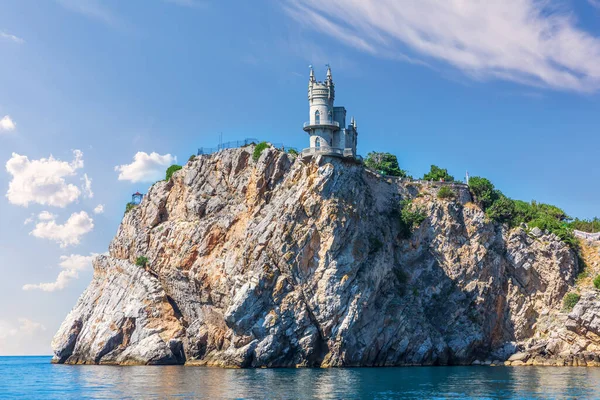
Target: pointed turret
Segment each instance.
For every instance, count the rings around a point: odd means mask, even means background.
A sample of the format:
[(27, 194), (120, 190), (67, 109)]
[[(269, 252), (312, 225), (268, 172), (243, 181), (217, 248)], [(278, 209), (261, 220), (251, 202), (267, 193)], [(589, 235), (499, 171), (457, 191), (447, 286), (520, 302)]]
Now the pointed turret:
[(326, 78), (327, 76), (327, 81), (332, 81), (332, 78), (331, 69), (328, 63), (327, 65), (327, 73)]
[(310, 71), (309, 80), (310, 82), (314, 82), (315, 81), (314, 74), (313, 66), (311, 65), (309, 65)]

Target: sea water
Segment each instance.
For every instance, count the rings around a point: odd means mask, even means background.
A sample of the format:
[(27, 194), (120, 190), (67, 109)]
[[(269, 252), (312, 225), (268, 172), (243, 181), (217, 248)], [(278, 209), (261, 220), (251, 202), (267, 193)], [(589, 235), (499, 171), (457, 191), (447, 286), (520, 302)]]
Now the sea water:
[(458, 398), (462, 399), (533, 398), (600, 398), (600, 368), (572, 367), (424, 367), (319, 369), (228, 369), (176, 366), (71, 366), (50, 364), (50, 357), (0, 357), (0, 398), (47, 399), (166, 399), (174, 398), (223, 399), (437, 399)]

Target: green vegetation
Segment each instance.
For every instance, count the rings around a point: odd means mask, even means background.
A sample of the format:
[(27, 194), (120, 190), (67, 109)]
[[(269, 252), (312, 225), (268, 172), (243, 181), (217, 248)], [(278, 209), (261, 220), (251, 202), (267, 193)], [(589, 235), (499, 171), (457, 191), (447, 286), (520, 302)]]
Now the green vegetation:
[(126, 214), (131, 210), (137, 206), (136, 204), (132, 202), (128, 202), (126, 205), (126, 207), (125, 214)]
[(298, 151), (292, 148), (289, 148), (287, 151), (287, 153), (294, 156), (298, 156), (299, 155)]
[(196, 157), (195, 155), (191, 155), (188, 160), (188, 162), (194, 161)]
[(443, 169), (435, 165), (431, 165), (429, 174), (428, 172), (423, 176), (423, 180), (430, 181), (430, 180), (434, 181), (438, 181), (442, 180), (448, 182), (454, 181), (454, 177), (448, 174), (447, 169)]
[(498, 198), (490, 205), (486, 211), (487, 216), (491, 219), (500, 223), (508, 223), (514, 225), (516, 224), (512, 220), (516, 209), (514, 201), (510, 199), (503, 195), (498, 195)]
[(411, 200), (405, 199), (400, 202), (400, 233), (401, 237), (405, 239), (410, 237), (412, 231), (420, 226), (422, 222), (427, 218), (421, 207), (413, 205)]
[(375, 152), (369, 152), (364, 162), (365, 166), (378, 172), (384, 175), (393, 176), (403, 177), (404, 178), (408, 176), (406, 171), (399, 168), (398, 160), (396, 156), (389, 153)]
[(571, 292), (566, 294), (563, 299), (563, 309), (566, 311), (571, 311), (578, 302), (580, 299), (580, 295), (576, 293)]
[(585, 232), (592, 233), (600, 232), (600, 218), (596, 217), (588, 220), (585, 219), (581, 220), (576, 218), (568, 224), (573, 229)]
[(495, 201), (497, 197), (497, 193), (494, 189), (494, 186), (488, 179), (479, 177), (473, 177), (469, 179), (469, 188), (473, 196), (475, 201), (482, 209), (486, 210)]
[(168, 181), (170, 180), (174, 172), (175, 173), (177, 171), (182, 169), (182, 166), (173, 164), (175, 165), (171, 165), (166, 171), (166, 176), (165, 180)]
[(148, 263), (148, 259), (144, 256), (139, 256), (141, 257), (137, 257), (136, 261), (136, 265), (142, 267), (146, 267)]
[(594, 286), (596, 289), (600, 289), (600, 275), (599, 275), (595, 277), (593, 281)]
[(455, 193), (454, 192), (451, 188), (447, 186), (444, 186), (440, 188), (437, 194), (437, 197), (440, 199), (451, 199), (455, 197)]
[(475, 202), (485, 211), (488, 218), (494, 221), (507, 224), (512, 227), (525, 223), (530, 228), (538, 228), (542, 230), (546, 230), (556, 235), (563, 241), (574, 248), (577, 248), (577, 241), (568, 222), (570, 218), (563, 210), (555, 206), (533, 201), (530, 203), (517, 200), (513, 200), (507, 197), (500, 191), (495, 189), (494, 186), (488, 179), (479, 177), (472, 177), (469, 181), (469, 188), (473, 197)]
[(269, 146), (270, 145), (266, 142), (262, 142), (258, 144), (257, 144), (253, 152), (253, 159), (255, 162), (258, 161), (263, 150), (267, 149)]

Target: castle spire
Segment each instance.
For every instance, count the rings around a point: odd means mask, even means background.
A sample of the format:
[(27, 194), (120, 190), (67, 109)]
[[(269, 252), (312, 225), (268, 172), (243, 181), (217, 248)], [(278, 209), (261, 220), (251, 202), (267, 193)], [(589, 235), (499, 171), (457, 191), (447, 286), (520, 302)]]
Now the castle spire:
[(310, 71), (309, 81), (311, 81), (311, 82), (315, 80), (314, 76), (314, 72), (313, 67), (312, 65), (309, 65)]
[(327, 80), (329, 81), (333, 80), (332, 79), (331, 69), (329, 64), (326, 64), (327, 68)]

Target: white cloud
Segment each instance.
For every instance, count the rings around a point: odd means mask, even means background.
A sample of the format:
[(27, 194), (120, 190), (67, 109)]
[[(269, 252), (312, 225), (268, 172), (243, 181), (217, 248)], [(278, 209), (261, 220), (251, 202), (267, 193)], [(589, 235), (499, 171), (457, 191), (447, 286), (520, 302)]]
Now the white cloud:
[(5, 115), (1, 120), (0, 118), (0, 132), (5, 131), (12, 131), (16, 129), (16, 124), (11, 118), (9, 115)]
[(34, 229), (31, 233), (35, 237), (47, 239), (55, 241), (60, 244), (60, 247), (65, 247), (79, 244), (82, 236), (90, 232), (94, 228), (93, 220), (86, 212), (82, 211), (78, 213), (73, 213), (63, 225), (57, 224), (55, 218), (37, 223)]
[(50, 292), (61, 290), (67, 287), (71, 281), (77, 279), (79, 276), (79, 272), (90, 268), (93, 260), (98, 254), (92, 253), (88, 256), (73, 254), (69, 256), (61, 256), (59, 266), (63, 269), (58, 275), (55, 281), (51, 282), (35, 284), (26, 284), (21, 288), (26, 291), (35, 290), (40, 290)]
[(69, 256), (61, 256), (60, 259), (61, 260), (59, 264), (61, 268), (68, 270), (75, 270), (79, 271), (87, 269), (91, 266), (93, 259), (99, 254), (95, 253), (91, 253), (89, 256), (85, 256), (76, 254), (72, 254)]
[(496, 78), (534, 86), (582, 92), (594, 92), (600, 90), (600, 39), (578, 27), (573, 13), (564, 6), (560, 8), (555, 1), (517, 0), (507, 2), (450, 0), (445, 1), (429, 0), (398, 1), (394, 0), (301, 0), (296, 2), (287, 1), (285, 8), (290, 16), (311, 29), (316, 29), (360, 50), (377, 56), (404, 59), (416, 55), (428, 60), (438, 60), (456, 67), (475, 79)]
[(44, 221), (55, 220), (57, 216), (47, 211), (43, 211), (38, 215), (38, 219), (41, 221)]
[(18, 318), (19, 325), (15, 326), (12, 324), (4, 320), (0, 320), (0, 340), (16, 336), (21, 334), (30, 335), (34, 333), (39, 330), (46, 330), (46, 328), (41, 324), (30, 320), (26, 318)]
[(31, 214), (30, 217), (29, 217), (24, 221), (24, 225), (28, 225), (34, 222), (35, 220), (35, 214)]
[(83, 153), (79, 150), (73, 150), (74, 158), (72, 162), (60, 161), (52, 157), (35, 160), (29, 160), (27, 156), (23, 156), (13, 152), (11, 157), (6, 164), (6, 170), (13, 176), (6, 196), (10, 203), (27, 207), (31, 203), (60, 207), (64, 207), (77, 200), (81, 193), (80, 189), (76, 186), (66, 182), (65, 178), (76, 174), (77, 170), (83, 167)]
[(81, 178), (84, 182), (83, 187), (83, 192), (85, 197), (88, 198), (93, 198), (94, 194), (91, 188), (92, 180), (93, 179), (89, 178), (87, 174), (83, 174), (85, 175)]
[(93, 212), (96, 214), (100, 214), (104, 213), (104, 205), (100, 204), (94, 208)]
[(148, 154), (144, 152), (137, 152), (131, 164), (116, 166), (115, 171), (119, 172), (118, 180), (124, 180), (134, 182), (152, 182), (164, 177), (166, 168), (175, 163), (177, 158), (169, 154), (161, 155), (155, 152)]
[(12, 41), (15, 43), (19, 44), (23, 44), (25, 42), (24, 39), (21, 38), (11, 34), (1, 31), (0, 32), (0, 38)]
[(30, 319), (21, 317), (17, 319), (16, 323), (5, 320), (0, 320), (0, 354), (5, 355), (34, 355), (49, 354), (50, 350), (49, 345), (50, 337), (45, 337), (51, 332), (46, 333), (47, 329), (43, 324), (33, 321)]

